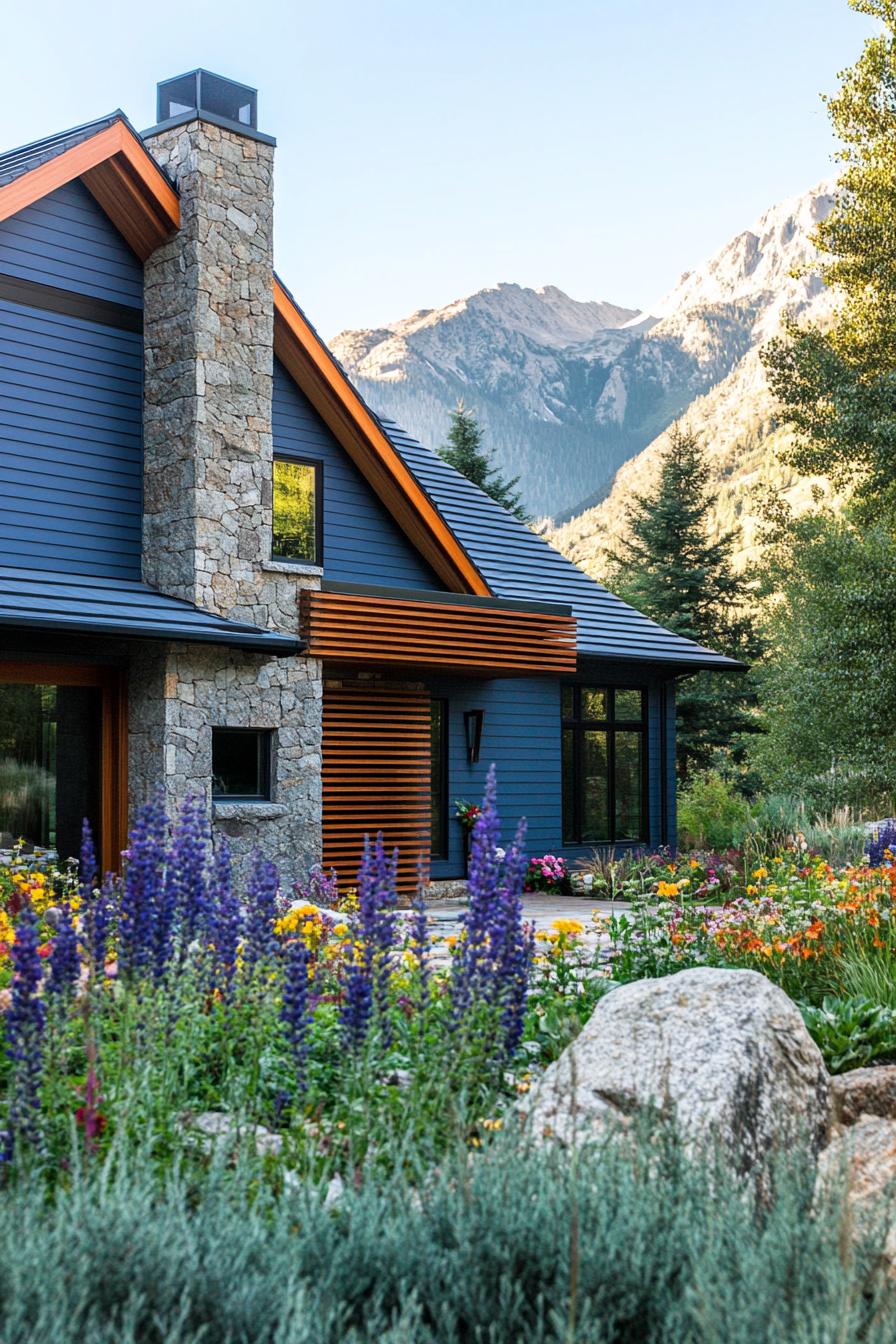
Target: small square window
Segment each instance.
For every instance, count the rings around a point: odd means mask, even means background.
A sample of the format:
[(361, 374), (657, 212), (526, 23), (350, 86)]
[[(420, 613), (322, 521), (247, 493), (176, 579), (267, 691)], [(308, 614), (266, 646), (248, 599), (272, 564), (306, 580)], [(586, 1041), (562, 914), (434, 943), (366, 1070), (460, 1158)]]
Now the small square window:
[(643, 713), (643, 694), (640, 690), (622, 689), (617, 689), (614, 694), (614, 716), (616, 720), (638, 721), (642, 719)]
[(322, 548), (321, 525), (322, 511), (320, 464), (276, 457), (273, 464), (273, 516), (272, 559), (320, 564), (322, 560)]
[(270, 801), (271, 761), (271, 730), (212, 728), (212, 765), (213, 777), (212, 790), (213, 798), (224, 801)]

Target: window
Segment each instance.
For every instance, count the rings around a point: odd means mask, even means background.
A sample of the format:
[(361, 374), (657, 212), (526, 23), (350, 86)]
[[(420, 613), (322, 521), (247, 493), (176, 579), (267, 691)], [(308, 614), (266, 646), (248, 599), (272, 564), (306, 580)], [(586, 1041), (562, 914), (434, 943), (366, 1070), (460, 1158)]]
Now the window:
[(448, 701), (443, 699), (432, 699), (431, 704), (431, 820), (430, 825), (432, 858), (448, 858)]
[(562, 689), (562, 793), (564, 842), (571, 844), (608, 844), (646, 839), (646, 807), (645, 694), (639, 689), (566, 685)]
[(243, 801), (250, 802), (270, 800), (271, 759), (271, 730), (212, 728), (212, 744), (213, 798), (222, 801)]
[(23, 839), (27, 849), (48, 849), (62, 860), (79, 855), (83, 818), (91, 823), (100, 868), (118, 870), (127, 832), (126, 799), (127, 790), (125, 744), (126, 707), (121, 673), (111, 665), (9, 662), (0, 663), (0, 851)]
[(318, 564), (322, 564), (322, 499), (321, 464), (276, 456), (273, 465), (273, 516), (272, 559)]

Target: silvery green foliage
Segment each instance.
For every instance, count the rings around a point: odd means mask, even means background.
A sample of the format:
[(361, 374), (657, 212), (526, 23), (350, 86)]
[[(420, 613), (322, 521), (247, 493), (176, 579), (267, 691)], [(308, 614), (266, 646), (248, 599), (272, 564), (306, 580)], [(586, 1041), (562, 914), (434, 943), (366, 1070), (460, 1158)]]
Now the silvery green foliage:
[(357, 1190), (347, 1181), (336, 1205), (326, 1206), (324, 1185), (299, 1187), (275, 1198), (250, 1167), (158, 1175), (138, 1152), (120, 1154), (86, 1176), (77, 1171), (50, 1202), (40, 1182), (23, 1177), (0, 1205), (0, 1337), (8, 1344), (280, 1344), (650, 1344), (821, 1344), (861, 1339), (868, 1344), (889, 1344), (896, 1322), (872, 1269), (877, 1251), (871, 1234), (851, 1258), (841, 1257), (842, 1193), (835, 1179), (822, 1196), (814, 1195), (814, 1169), (792, 1151), (776, 1174), (774, 1202), (763, 1206), (711, 1153), (689, 1162), (661, 1125), (570, 1155), (554, 1148), (536, 1154), (507, 1140), (474, 1156), (462, 1152), (413, 1188), (399, 1175), (379, 1187), (368, 1175)]

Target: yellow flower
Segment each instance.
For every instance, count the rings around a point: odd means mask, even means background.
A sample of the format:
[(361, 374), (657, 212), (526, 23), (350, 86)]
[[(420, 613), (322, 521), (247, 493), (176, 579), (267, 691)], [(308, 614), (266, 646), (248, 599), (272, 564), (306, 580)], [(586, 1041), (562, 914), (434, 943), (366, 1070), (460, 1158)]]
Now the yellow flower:
[(572, 936), (577, 936), (583, 933), (584, 927), (580, 922), (574, 919), (564, 918), (559, 918), (552, 921), (551, 928), (561, 934), (566, 934)]
[(333, 932), (336, 937), (343, 938), (347, 936), (349, 931), (348, 926), (344, 923), (339, 923), (333, 927)]
[(762, 866), (753, 871), (753, 877), (760, 880), (766, 878), (768, 875), (768, 870), (763, 866)]
[(751, 885), (747, 885), (746, 890), (747, 895), (752, 896), (758, 894), (758, 889), (755, 885), (749, 884)]
[(502, 1128), (503, 1122), (501, 1118), (486, 1118), (481, 1121), (481, 1126), (484, 1130), (492, 1132), (498, 1131)]
[(674, 897), (678, 896), (679, 892), (680, 883), (667, 882), (660, 879), (657, 888), (657, 895), (661, 897)]

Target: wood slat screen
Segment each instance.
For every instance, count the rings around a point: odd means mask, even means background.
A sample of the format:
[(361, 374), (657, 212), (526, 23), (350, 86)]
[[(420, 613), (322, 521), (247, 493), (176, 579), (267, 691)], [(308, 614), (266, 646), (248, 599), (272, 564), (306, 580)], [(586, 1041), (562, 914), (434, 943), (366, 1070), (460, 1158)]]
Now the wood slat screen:
[(507, 608), (471, 606), (327, 591), (307, 591), (302, 594), (302, 632), (312, 656), (370, 666), (436, 668), (482, 675), (524, 675), (574, 672), (576, 668), (576, 622), (572, 616)]
[(411, 899), (416, 890), (420, 857), (428, 863), (430, 844), (430, 699), (427, 691), (371, 684), (325, 684), (323, 702), (323, 854), (325, 866), (335, 868), (342, 888), (354, 886), (366, 833), (373, 839), (382, 829), (387, 847), (399, 847), (398, 887), (403, 897)]

